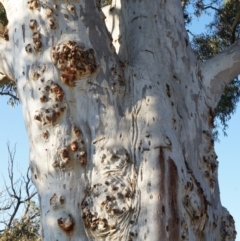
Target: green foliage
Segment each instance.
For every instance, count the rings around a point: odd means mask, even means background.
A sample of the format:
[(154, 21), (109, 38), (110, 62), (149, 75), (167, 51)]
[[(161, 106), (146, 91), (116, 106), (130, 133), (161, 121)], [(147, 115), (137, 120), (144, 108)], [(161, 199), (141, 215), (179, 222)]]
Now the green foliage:
[(222, 0), (181, 0), (182, 5), (183, 9), (185, 22), (186, 26), (187, 26), (191, 23), (192, 19), (196, 17), (198, 18), (202, 16), (202, 14), (207, 12), (209, 8), (211, 8), (215, 6), (216, 5), (222, 4)]
[(214, 56), (223, 50), (223, 47), (222, 40), (217, 37), (213, 35), (205, 34), (200, 34), (202, 35), (195, 36), (192, 41), (192, 45), (194, 49), (196, 55), (199, 60), (203, 61), (208, 59)]
[(18, 94), (17, 91), (15, 83), (11, 82), (10, 83), (3, 85), (5, 86), (0, 87), (0, 95), (4, 96), (4, 95), (9, 97), (9, 99), (7, 103), (9, 105), (13, 107), (14, 106), (18, 104), (19, 102)]
[(230, 1), (226, 1), (226, 2), (219, 10), (216, 14), (215, 19), (209, 26), (213, 34), (215, 34), (220, 38), (225, 41), (225, 46), (227, 46), (233, 43), (237, 40), (236, 37), (240, 35), (239, 29), (240, 31), (239, 24), (239, 18), (238, 13), (240, 9), (240, 1), (238, 0), (232, 0)]
[(39, 233), (40, 225), (40, 212), (39, 208), (34, 201), (30, 201), (30, 206), (28, 212), (19, 219), (15, 219), (12, 223), (11, 227), (9, 229), (5, 229), (3, 233), (1, 234), (0, 235), (0, 241), (40, 241)]
[(0, 23), (4, 26), (5, 26), (9, 23), (8, 22), (5, 10), (2, 4), (0, 2)]
[[(240, 4), (239, 0), (233, 0), (227, 1), (223, 5), (219, 7), (211, 5), (212, 8), (215, 12), (214, 20), (208, 25), (208, 33), (194, 36), (192, 42), (192, 46), (199, 60), (204, 61), (212, 57), (225, 49), (237, 40), (240, 33), (240, 29), (238, 25), (240, 20)], [(237, 76), (226, 88), (219, 102), (217, 107), (214, 111), (215, 120), (214, 125), (215, 125), (214, 134), (216, 139), (218, 135), (218, 130), (220, 126), (226, 136), (227, 123), (230, 119), (232, 115), (236, 110), (237, 104), (240, 98), (240, 81)], [(201, 8), (203, 12), (203, 10), (206, 6)]]
[[(215, 118), (215, 126), (217, 127), (218, 125), (217, 120), (219, 120), (222, 126), (222, 129), (225, 135), (227, 134), (226, 132), (226, 128), (228, 127), (227, 123), (230, 119), (232, 115), (236, 110), (237, 104), (240, 98), (240, 82), (239, 78), (235, 78), (231, 83), (227, 85), (223, 94), (220, 100), (216, 109), (215, 110), (215, 116), (217, 119)], [(215, 129), (214, 135), (217, 136), (218, 132), (218, 131), (219, 130)]]

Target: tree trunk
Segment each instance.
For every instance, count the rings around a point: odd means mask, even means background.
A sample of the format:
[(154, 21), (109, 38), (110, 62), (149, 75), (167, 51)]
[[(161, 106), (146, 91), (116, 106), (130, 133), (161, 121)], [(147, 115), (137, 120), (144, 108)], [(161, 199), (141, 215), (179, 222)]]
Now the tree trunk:
[(44, 241), (56, 240), (60, 241), (111, 240), (172, 240), (234, 240), (236, 235), (233, 218), (226, 209), (221, 206), (217, 176), (218, 164), (212, 137), (213, 119), (213, 111), (225, 86), (239, 71), (240, 60), (238, 43), (232, 46), (230, 50), (201, 65), (196, 59), (190, 46), (182, 15), (182, 9), (179, 0), (161, 0), (126, 1), (116, 0), (110, 8), (105, 8), (107, 30), (104, 23), (104, 16), (98, 4), (91, 0), (17, 0), (3, 1), (8, 15), (9, 42), (4, 43), (9, 47), (1, 51), (2, 59), (0, 69), (7, 78), (16, 82), (23, 110), (30, 146), (30, 164), (33, 180), (38, 190), (41, 212), (42, 237)]

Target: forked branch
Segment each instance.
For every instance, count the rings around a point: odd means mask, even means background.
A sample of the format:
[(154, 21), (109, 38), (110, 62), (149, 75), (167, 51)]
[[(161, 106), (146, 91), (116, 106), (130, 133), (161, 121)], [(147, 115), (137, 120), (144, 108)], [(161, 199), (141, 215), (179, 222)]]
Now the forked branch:
[[(22, 174), (22, 178), (21, 178), (16, 181), (14, 179), (14, 173), (13, 168), (15, 153), (15, 148), (11, 151), (8, 144), (9, 161), (8, 170), (8, 178), (10, 183), (8, 186), (5, 181), (5, 189), (0, 194), (0, 204), (1, 202), (0, 209), (0, 224), (3, 224), (7, 230), (10, 229), (14, 221), (18, 215), (20, 208), (24, 205), (24, 217), (29, 215), (29, 211), (31, 207), (31, 202), (36, 194), (36, 189), (34, 188), (29, 175), (29, 168), (25, 178)], [(0, 234), (5, 230), (0, 230)]]

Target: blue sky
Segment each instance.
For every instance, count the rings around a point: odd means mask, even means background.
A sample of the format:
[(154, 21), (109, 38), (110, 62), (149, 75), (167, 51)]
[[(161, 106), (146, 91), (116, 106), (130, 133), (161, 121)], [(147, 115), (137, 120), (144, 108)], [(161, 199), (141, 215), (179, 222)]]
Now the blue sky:
[(228, 137), (224, 137), (222, 133), (219, 138), (220, 142), (215, 144), (215, 149), (218, 156), (219, 166), (219, 182), (220, 186), (221, 198), (222, 205), (228, 209), (235, 220), (236, 229), (239, 235), (237, 237), (236, 241), (240, 241), (240, 180), (240, 176), (239, 172), (240, 168), (240, 137), (239, 139), (240, 133), (239, 129), (240, 119), (240, 105), (238, 105), (237, 111), (229, 122), (229, 127), (227, 130)]
[[(229, 122), (229, 127), (227, 130), (228, 137), (224, 137), (220, 130), (220, 137), (219, 135), (220, 142), (215, 144), (216, 152), (218, 156), (219, 166), (219, 178), (221, 197), (222, 204), (228, 209), (235, 219), (236, 225), (236, 229), (239, 234), (236, 240), (240, 241), (240, 186), (240, 173), (239, 175), (240, 167), (240, 133), (239, 129), (240, 117), (240, 105), (238, 105), (237, 111)], [(0, 174), (7, 179), (7, 159), (8, 161), (7, 143), (9, 142), (12, 147), (16, 143), (16, 155), (15, 159), (16, 173), (16, 177), (20, 175), (20, 172), (25, 173), (28, 166), (28, 143), (20, 105), (14, 108), (7, 105), (7, 98), (0, 96), (0, 111), (1, 115), (0, 122)], [(196, 18), (190, 30), (194, 33), (199, 33), (204, 32), (205, 24), (208, 23), (211, 16), (204, 16), (200, 22)], [(4, 184), (1, 175), (0, 178), (0, 192), (2, 189)]]

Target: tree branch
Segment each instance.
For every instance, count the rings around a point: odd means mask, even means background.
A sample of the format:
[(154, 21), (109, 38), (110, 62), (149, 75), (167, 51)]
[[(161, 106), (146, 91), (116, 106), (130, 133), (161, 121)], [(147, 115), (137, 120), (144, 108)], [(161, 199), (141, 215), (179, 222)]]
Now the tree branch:
[[(22, 218), (33, 219), (39, 213), (34, 212), (31, 218), (31, 204), (34, 197), (37, 193), (35, 188), (32, 185), (30, 177), (30, 169), (28, 168), (27, 174), (25, 177), (23, 176), (14, 183), (14, 167), (15, 147), (11, 151), (8, 143), (9, 162), (8, 165), (8, 174), (10, 185), (8, 188), (4, 179), (5, 186), (5, 190), (0, 192), (0, 201), (1, 205), (0, 210), (1, 214), (0, 223), (1, 224), (5, 225), (5, 229), (0, 230), (0, 234), (6, 229), (10, 229), (13, 225), (13, 221), (17, 219), (19, 215), (18, 214), (21, 209), (22, 204), (26, 204), (25, 207), (24, 214)], [(7, 195), (3, 194), (7, 193)]]
[(235, 41), (235, 34), (237, 27), (238, 23), (239, 25), (240, 15), (240, 10), (239, 10), (235, 18), (233, 25), (231, 26), (232, 32), (232, 38), (231, 42), (234, 43)]
[(217, 105), (224, 90), (227, 84), (229, 84), (236, 76), (240, 74), (240, 41), (238, 41), (232, 45), (226, 50), (210, 59), (204, 62), (201, 67), (201, 71), (203, 84), (206, 88), (208, 98), (207, 103), (210, 107), (214, 109)]
[(9, 92), (0, 92), (0, 95), (4, 96), (8, 96), (12, 97), (15, 101), (19, 101), (19, 98), (16, 96)]
[(225, 14), (224, 13), (222, 10), (211, 5), (204, 5), (202, 9), (204, 10), (211, 9), (216, 11), (220, 13), (221, 13)]
[[(205, 6), (207, 5), (203, 6), (203, 10), (211, 9), (215, 11), (224, 18), (226, 26), (228, 27), (231, 32), (233, 32), (233, 26), (232, 26), (228, 23), (229, 19), (228, 21), (228, 16), (226, 14), (223, 10), (224, 9), (218, 8), (217, 8), (211, 5), (209, 5)], [(232, 43), (234, 43), (233, 41)]]
[(208, 6), (204, 6), (203, 9), (204, 10), (210, 9), (214, 10), (220, 14), (221, 14), (222, 18), (223, 16), (225, 20), (225, 23), (230, 30), (232, 34), (231, 38), (231, 42), (232, 44), (234, 43), (236, 38), (235, 35), (236, 29), (239, 23), (240, 19), (240, 11), (239, 9), (236, 15), (235, 19), (232, 25), (231, 26), (228, 22), (228, 20), (229, 22), (228, 17), (223, 10), (224, 9), (213, 7), (215, 6), (209, 5)]

